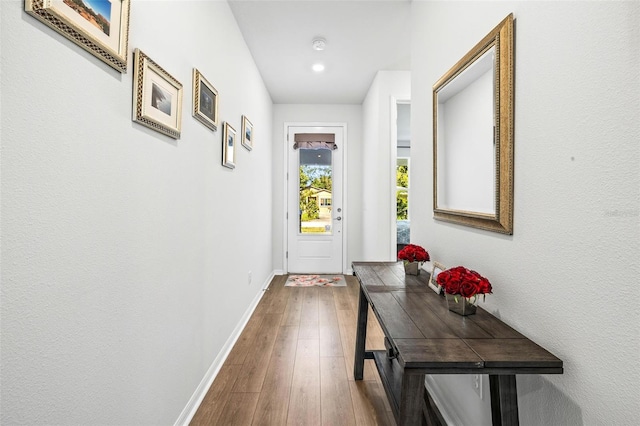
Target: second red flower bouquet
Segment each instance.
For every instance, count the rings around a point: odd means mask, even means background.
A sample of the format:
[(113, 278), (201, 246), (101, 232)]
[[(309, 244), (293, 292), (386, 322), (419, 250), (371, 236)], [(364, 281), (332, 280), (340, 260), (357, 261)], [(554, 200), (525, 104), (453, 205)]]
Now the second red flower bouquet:
[(411, 244), (407, 244), (398, 254), (398, 259), (402, 260), (406, 262), (425, 262), (430, 260), (429, 253), (422, 247), (417, 245)]
[(423, 247), (417, 245), (411, 244), (407, 244), (398, 254), (398, 259), (403, 261), (404, 266), (405, 270), (405, 274), (412, 275), (420, 275), (420, 263), (425, 262), (430, 260), (430, 257), (428, 253)]

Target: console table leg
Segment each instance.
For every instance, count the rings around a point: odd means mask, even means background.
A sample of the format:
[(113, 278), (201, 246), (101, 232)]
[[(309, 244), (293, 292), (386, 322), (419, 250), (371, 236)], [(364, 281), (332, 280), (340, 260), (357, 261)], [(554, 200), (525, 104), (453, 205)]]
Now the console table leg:
[(489, 375), (491, 400), (492, 422), (493, 426), (516, 426), (519, 424), (518, 413), (516, 375)]
[(421, 374), (404, 374), (402, 381), (402, 387), (399, 405), (399, 416), (398, 426), (414, 426), (423, 424), (423, 410), (425, 386), (425, 375)]
[(365, 350), (366, 334), (368, 315), (368, 302), (362, 288), (360, 287), (359, 303), (357, 321), (357, 329), (355, 351), (354, 374), (354, 380), (363, 380), (363, 375), (365, 355)]

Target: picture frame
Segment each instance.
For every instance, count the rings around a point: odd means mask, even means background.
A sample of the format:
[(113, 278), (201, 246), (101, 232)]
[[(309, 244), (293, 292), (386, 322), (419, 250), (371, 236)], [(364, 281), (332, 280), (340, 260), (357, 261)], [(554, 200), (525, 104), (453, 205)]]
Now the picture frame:
[(236, 136), (236, 132), (234, 128), (227, 122), (225, 122), (223, 128), (223, 146), (222, 165), (231, 169), (235, 169)]
[(109, 1), (99, 0), (25, 0), (25, 11), (32, 16), (45, 24), (121, 73), (127, 73), (130, 4), (130, 0), (113, 0)]
[(242, 144), (247, 150), (251, 151), (253, 147), (253, 125), (247, 117), (243, 115), (242, 118)]
[(133, 121), (141, 124), (175, 139), (180, 139), (181, 130), (183, 87), (181, 83), (136, 47), (134, 54), (133, 112)]
[(429, 280), (428, 285), (432, 290), (438, 294), (442, 293), (442, 286), (438, 285), (436, 280), (439, 273), (447, 269), (446, 267), (440, 263), (434, 261), (432, 264), (432, 268)]
[(209, 128), (216, 132), (218, 125), (218, 92), (214, 86), (202, 75), (198, 69), (193, 68), (193, 116)]

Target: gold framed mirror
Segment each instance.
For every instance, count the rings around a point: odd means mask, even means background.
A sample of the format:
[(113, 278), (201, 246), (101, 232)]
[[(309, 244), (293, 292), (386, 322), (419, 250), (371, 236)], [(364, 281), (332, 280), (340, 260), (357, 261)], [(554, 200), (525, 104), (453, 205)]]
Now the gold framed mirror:
[(433, 85), (433, 207), (435, 219), (507, 234), (513, 234), (514, 75), (514, 14), (510, 14), (477, 44), (443, 76)]

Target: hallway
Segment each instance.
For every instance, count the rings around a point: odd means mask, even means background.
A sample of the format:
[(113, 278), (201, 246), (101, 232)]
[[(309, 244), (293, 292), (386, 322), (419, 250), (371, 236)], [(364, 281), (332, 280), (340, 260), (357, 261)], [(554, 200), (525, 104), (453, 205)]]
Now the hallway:
[[(354, 276), (346, 276), (347, 287), (285, 287), (286, 276), (276, 276), (273, 280), (224, 364), (192, 420), (191, 425), (369, 425), (396, 425), (380, 380), (371, 359), (366, 361), (364, 380), (360, 382), (353, 381), (353, 367), (358, 297), (358, 283)], [(382, 332), (371, 312), (367, 340), (367, 348), (384, 348)]]

